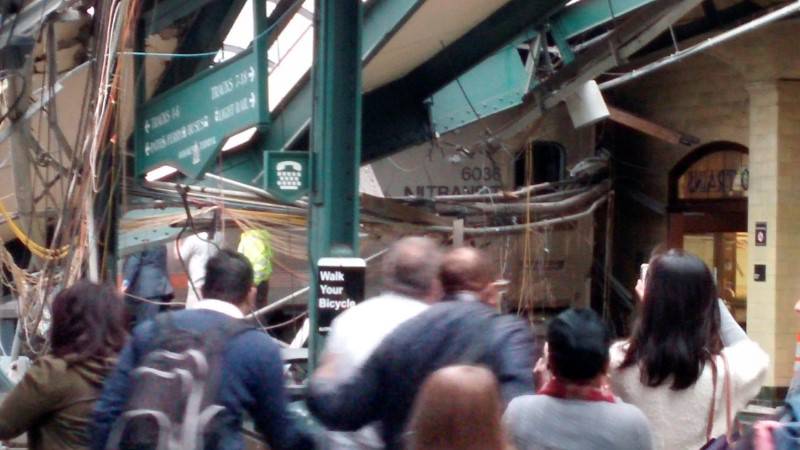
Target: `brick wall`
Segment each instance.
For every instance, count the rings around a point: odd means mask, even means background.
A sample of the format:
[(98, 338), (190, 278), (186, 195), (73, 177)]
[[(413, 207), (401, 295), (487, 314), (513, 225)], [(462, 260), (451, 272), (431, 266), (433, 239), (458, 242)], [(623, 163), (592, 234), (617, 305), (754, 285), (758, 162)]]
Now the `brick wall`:
[(757, 222), (767, 222), (768, 238), (766, 247), (756, 247), (752, 239), (749, 244), (750, 272), (754, 264), (766, 264), (766, 282), (750, 282), (748, 304), (748, 333), (771, 354), (773, 359), (768, 376), (768, 386), (786, 386), (790, 380), (793, 372), (795, 341), (797, 320), (791, 312), (800, 291), (800, 267), (797, 263), (800, 258), (800, 236), (797, 232), (800, 221), (800, 181), (796, 175), (800, 170), (800, 81), (755, 81), (747, 87), (750, 93), (751, 151), (751, 189), (748, 207), (749, 231), (752, 236)]

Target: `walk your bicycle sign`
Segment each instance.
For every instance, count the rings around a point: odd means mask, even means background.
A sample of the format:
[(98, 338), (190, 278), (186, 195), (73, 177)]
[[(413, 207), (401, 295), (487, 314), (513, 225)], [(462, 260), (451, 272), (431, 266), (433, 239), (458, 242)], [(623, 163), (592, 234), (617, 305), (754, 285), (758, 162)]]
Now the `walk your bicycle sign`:
[(318, 310), (317, 332), (326, 336), (330, 330), (331, 325), (336, 316), (364, 300), (365, 273), (366, 263), (364, 259), (353, 257), (323, 257), (318, 260), (317, 269), (317, 304), (313, 306)]
[(259, 105), (259, 89), (266, 89), (266, 80), (260, 80), (256, 69), (259, 62), (251, 47), (235, 57), (202, 72), (142, 105), (138, 112), (135, 134), (136, 158), (136, 171), (139, 176), (161, 166), (172, 166), (188, 177), (198, 178), (206, 171), (228, 137), (258, 124), (268, 123), (269, 119), (266, 108)]

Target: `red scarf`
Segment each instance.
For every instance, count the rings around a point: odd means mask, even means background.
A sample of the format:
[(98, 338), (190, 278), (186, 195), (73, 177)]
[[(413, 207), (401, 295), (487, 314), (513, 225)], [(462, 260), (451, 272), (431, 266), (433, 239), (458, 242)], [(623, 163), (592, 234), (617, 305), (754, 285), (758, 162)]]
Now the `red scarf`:
[(538, 392), (538, 394), (565, 399), (571, 399), (589, 401), (602, 401), (615, 403), (616, 399), (611, 391), (610, 387), (604, 383), (601, 387), (597, 387), (588, 385), (580, 385), (567, 382), (563, 382), (554, 377), (545, 384)]

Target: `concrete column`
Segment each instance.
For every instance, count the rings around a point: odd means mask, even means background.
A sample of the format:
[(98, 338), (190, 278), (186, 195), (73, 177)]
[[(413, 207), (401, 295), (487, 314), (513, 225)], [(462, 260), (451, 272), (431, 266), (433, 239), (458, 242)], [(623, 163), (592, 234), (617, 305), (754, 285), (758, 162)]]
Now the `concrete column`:
[[(750, 183), (748, 204), (749, 260), (747, 271), (749, 277), (747, 314), (748, 334), (760, 344), (772, 357), (765, 387), (787, 386), (793, 373), (795, 337), (799, 327), (791, 308), (800, 295), (800, 125), (800, 82), (776, 80), (755, 82), (748, 85), (750, 100)], [(756, 222), (766, 222), (768, 229), (767, 246), (755, 246), (755, 226)], [(753, 281), (755, 264), (766, 264), (766, 280), (762, 282)]]

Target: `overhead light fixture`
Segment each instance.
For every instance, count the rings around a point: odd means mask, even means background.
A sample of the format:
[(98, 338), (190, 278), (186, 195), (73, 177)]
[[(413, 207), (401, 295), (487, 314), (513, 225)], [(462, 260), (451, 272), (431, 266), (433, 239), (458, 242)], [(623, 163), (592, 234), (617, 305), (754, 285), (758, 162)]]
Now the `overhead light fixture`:
[(256, 127), (251, 127), (228, 138), (222, 148), (223, 152), (230, 150), (239, 146), (251, 140), (257, 130)]
[(178, 172), (174, 167), (164, 165), (166, 166), (161, 166), (146, 173), (145, 178), (147, 181), (151, 182), (160, 180)]
[(610, 113), (602, 94), (595, 80), (590, 80), (582, 85), (571, 95), (565, 99), (569, 115), (575, 128), (579, 128), (596, 123), (609, 117)]
[(92, 7), (89, 7), (86, 11), (89, 15), (93, 17), (95, 13), (95, 9), (92, 5)]

